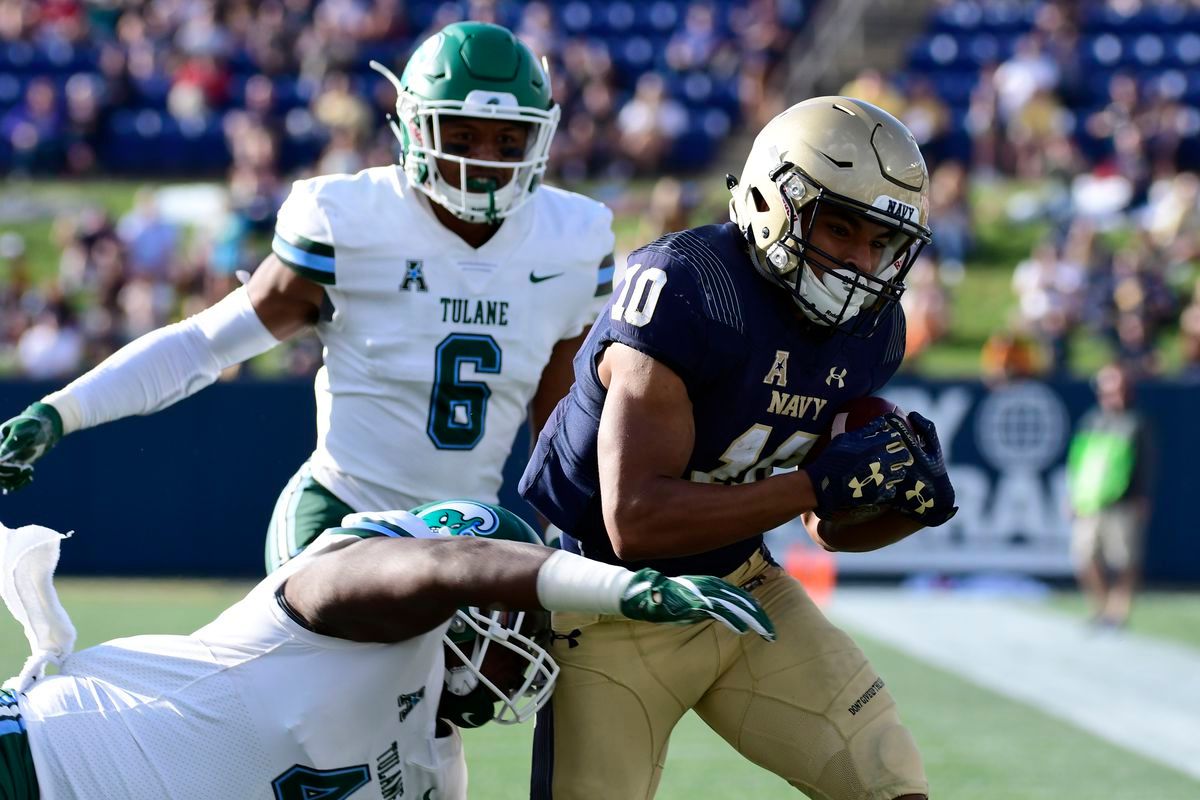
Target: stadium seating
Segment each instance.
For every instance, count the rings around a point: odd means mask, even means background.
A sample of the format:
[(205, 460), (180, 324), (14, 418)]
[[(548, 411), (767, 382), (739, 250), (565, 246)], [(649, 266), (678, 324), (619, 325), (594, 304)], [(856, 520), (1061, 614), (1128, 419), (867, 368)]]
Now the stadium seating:
[[(639, 76), (650, 69), (669, 77), (668, 93), (686, 107), (691, 123), (688, 133), (676, 143), (665, 166), (682, 170), (706, 164), (720, 141), (736, 126), (740, 112), (736, 75), (721, 75), (702, 69), (674, 75), (666, 63), (667, 42), (682, 27), (692, 0), (655, 0), (651, 2), (570, 0), (552, 4), (558, 38), (582, 39), (606, 49), (613, 62), (618, 85), (614, 87), (619, 103), (629, 99)], [(102, 169), (110, 173), (199, 175), (216, 173), (229, 164), (229, 151), (222, 139), (222, 117), (243, 104), (247, 79), (263, 71), (250, 52), (235, 49), (224, 62), (230, 76), (229, 100), (204, 122), (181, 127), (166, 109), (173, 78), (165, 71), (133, 80), (132, 97), (106, 117), (99, 156)], [(0, 42), (0, 117), (22, 102), (29, 82), (34, 76), (54, 79), (61, 103), (63, 86), (70, 76), (86, 72), (102, 84), (99, 43), (79, 46), (52, 40)], [(383, 80), (367, 66), (372, 59), (399, 66), (417, 38), (445, 11), (446, 2), (417, 0), (406, 5), (409, 34), (389, 41), (360, 43), (348, 66), (356, 88), (368, 95)], [(277, 113), (283, 116), (309, 105), (313, 88), (302, 85), (294, 74), (272, 76)], [(325, 135), (317, 126), (288, 126), (311, 129), (300, 141), (284, 143), (280, 166), (287, 171), (303, 164), (319, 152)], [(779, 3), (781, 25), (797, 31), (806, 20), (814, 0), (785, 0)], [(718, 34), (730, 36), (730, 16), (736, 2), (711, 2)], [(520, 27), (520, 4), (501, 5), (501, 22), (515, 29)], [(9, 154), (0, 151), (0, 168), (10, 169)]]

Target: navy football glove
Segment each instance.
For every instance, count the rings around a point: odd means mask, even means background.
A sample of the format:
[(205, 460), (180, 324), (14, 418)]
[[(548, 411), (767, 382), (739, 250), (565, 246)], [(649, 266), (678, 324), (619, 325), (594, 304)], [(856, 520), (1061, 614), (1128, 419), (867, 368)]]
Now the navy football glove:
[(4, 422), (0, 427), (0, 490), (6, 494), (26, 486), (33, 478), (33, 463), (62, 438), (62, 422), (59, 413), (53, 406), (38, 402), (32, 404), (19, 415)]
[(958, 509), (955, 505), (955, 492), (947, 473), (942, 451), (934, 423), (914, 411), (908, 415), (912, 430), (904, 428), (899, 432), (913, 455), (914, 463), (908, 468), (906, 477), (897, 488), (892, 506), (905, 515), (922, 523), (927, 527), (935, 527), (945, 523), (957, 513)]
[(866, 425), (835, 437), (813, 463), (805, 467), (813, 487), (817, 503), (815, 512), (824, 519), (836, 512), (886, 503), (892, 499), (900, 482), (904, 479), (907, 467), (913, 463), (913, 456), (898, 432), (904, 425), (893, 413), (876, 418)]

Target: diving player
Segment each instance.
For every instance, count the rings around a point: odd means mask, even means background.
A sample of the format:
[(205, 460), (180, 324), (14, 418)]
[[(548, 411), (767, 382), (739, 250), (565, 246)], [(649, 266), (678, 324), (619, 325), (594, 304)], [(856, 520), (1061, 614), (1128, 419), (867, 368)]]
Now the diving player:
[[(466, 768), (457, 727), (528, 720), (553, 690), (557, 668), (544, 649), (550, 630), (543, 608), (606, 611), (645, 621), (688, 623), (711, 620), (770, 637), (770, 622), (749, 595), (714, 578), (671, 579), (651, 570), (633, 572), (544, 547), (530, 526), (503, 509), (470, 501), (442, 501), (409, 511), (351, 515), (212, 622), (189, 636), (140, 636), (116, 640), (65, 656), (59, 675), (45, 676), (38, 661), (0, 692), (0, 795), (11, 800), (142, 800), (220, 798), (243, 800), (466, 798)], [(60, 535), (43, 527), (4, 530), (0, 551), (2, 586), (24, 588), (4, 595), (14, 614), (40, 632), (70, 628), (69, 622), (50, 625), (57, 603), (43, 557), (24, 558), (39, 548), (57, 551)], [(36, 650), (64, 640), (31, 636)]]
[[(533, 798), (653, 797), (672, 729), (689, 708), (746, 757), (820, 800), (911, 800), (927, 796), (927, 784), (915, 743), (900, 721), (885, 685), (850, 638), (829, 623), (795, 580), (775, 564), (761, 534), (804, 513), (813, 538), (828, 549), (874, 549), (954, 515), (954, 496), (931, 423), (910, 414), (916, 436), (892, 416), (839, 436), (808, 464), (804, 456), (846, 401), (876, 393), (891, 377), (904, 356), (904, 319), (898, 302), (906, 276), (930, 236), (927, 224), (928, 173), (914, 138), (898, 120), (872, 105), (849, 98), (825, 97), (805, 101), (776, 116), (757, 136), (739, 181), (730, 178), (732, 223), (672, 233), (632, 254), (621, 286), (575, 359), (576, 384), (548, 421), (520, 485), (523, 496), (564, 532), (564, 547), (608, 563), (719, 576), (752, 592), (770, 613), (780, 634), (772, 648), (734, 641), (718, 631), (656, 629), (598, 614), (556, 614), (554, 653), (562, 669), (557, 693), (537, 721)], [(886, 526), (837, 515), (883, 505), (900, 511)], [(772, 476), (773, 468), (802, 467)]]
[(324, 365), (315, 378), (318, 435), (315, 452), (288, 483), (276, 505), (265, 548), (268, 570), (284, 562), (348, 512), (377, 508), (404, 508), (454, 493), (494, 502), (517, 428), (528, 418), (536, 433), (572, 382), (571, 360), (612, 285), (611, 212), (589, 198), (541, 185), (559, 112), (551, 97), (550, 79), (528, 48), (500, 26), (469, 22), (450, 25), (420, 45), (400, 78), (376, 65), (398, 88), (396, 132), (401, 144), (401, 165), (297, 181), (278, 215), (272, 251), (246, 285), (202, 313), (137, 340), (76, 381), (0, 426), (0, 489), (18, 489), (32, 479), (33, 463), (66, 434), (134, 414), (151, 414), (213, 383), (222, 369), (250, 358), (313, 326), (324, 345)]

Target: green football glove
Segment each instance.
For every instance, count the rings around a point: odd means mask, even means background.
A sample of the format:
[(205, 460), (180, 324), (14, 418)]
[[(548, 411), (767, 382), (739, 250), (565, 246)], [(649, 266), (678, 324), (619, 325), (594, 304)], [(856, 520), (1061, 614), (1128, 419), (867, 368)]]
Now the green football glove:
[(36, 401), (20, 414), (0, 424), (0, 491), (6, 494), (26, 486), (33, 478), (33, 464), (62, 438), (63, 430), (61, 416), (53, 406)]
[(770, 642), (776, 637), (773, 625), (765, 611), (750, 594), (718, 578), (709, 576), (688, 576), (668, 577), (655, 570), (647, 568), (637, 571), (626, 589), (620, 603), (621, 613), (630, 619), (653, 622), (695, 622), (715, 620), (741, 634), (751, 630)]

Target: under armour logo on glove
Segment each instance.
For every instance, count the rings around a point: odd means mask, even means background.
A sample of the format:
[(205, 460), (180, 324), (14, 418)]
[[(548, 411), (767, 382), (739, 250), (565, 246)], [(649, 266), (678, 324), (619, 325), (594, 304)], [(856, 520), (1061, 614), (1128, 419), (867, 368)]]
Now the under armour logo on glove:
[(908, 467), (906, 479), (898, 488), (898, 494), (892, 504), (897, 510), (928, 527), (935, 527), (945, 523), (957, 513), (958, 509), (955, 505), (955, 492), (947, 473), (941, 446), (933, 423), (914, 411), (908, 415), (911, 431), (904, 429), (899, 431), (914, 459), (914, 463)]
[(904, 424), (885, 415), (873, 420), (866, 425), (834, 437), (824, 451), (810, 464), (803, 469), (808, 473), (815, 494), (817, 515), (827, 518), (833, 513), (890, 502), (913, 462), (913, 456), (897, 431)]
[(849, 487), (853, 490), (851, 497), (857, 499), (863, 497), (863, 489), (870, 486), (873, 481), (876, 487), (884, 482), (884, 477), (881, 471), (881, 463), (877, 461), (870, 464), (870, 474), (865, 479), (860, 481), (856, 476), (849, 481)]
[(904, 498), (913, 512), (919, 515), (934, 507), (935, 503), (932, 497), (926, 498), (922, 493), (927, 485), (922, 481), (916, 480), (914, 488), (907, 490), (904, 494)]

